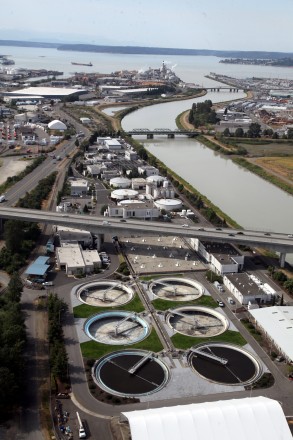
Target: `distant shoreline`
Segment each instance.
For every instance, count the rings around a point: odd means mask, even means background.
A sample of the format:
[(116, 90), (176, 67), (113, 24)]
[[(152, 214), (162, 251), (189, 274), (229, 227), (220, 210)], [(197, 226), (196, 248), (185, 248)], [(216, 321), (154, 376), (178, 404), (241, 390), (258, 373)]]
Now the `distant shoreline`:
[(253, 51), (239, 51), (219, 50), (197, 49), (171, 48), (152, 47), (132, 46), (116, 46), (102, 45), (80, 44), (57, 43), (43, 42), (36, 42), (16, 40), (0, 40), (0, 46), (47, 48), (51, 48), (59, 50), (84, 52), (101, 53), (133, 54), (156, 55), (197, 56), (215, 56), (220, 58), (224, 57), (239, 58), (243, 57), (254, 59), (258, 58), (273, 59), (278, 59), (283, 58), (286, 56), (293, 57), (293, 53), (281, 52)]

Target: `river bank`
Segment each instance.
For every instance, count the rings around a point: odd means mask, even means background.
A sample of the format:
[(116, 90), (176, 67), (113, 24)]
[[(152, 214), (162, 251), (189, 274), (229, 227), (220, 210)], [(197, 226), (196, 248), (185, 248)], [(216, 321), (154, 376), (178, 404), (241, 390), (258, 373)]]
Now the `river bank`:
[[(122, 130), (121, 122), (124, 117), (131, 112), (135, 111), (144, 107), (171, 102), (181, 101), (193, 99), (201, 97), (207, 94), (207, 90), (202, 90), (198, 93), (193, 94), (180, 96), (176, 95), (171, 98), (164, 98), (156, 99), (149, 101), (142, 100), (138, 101), (130, 101), (123, 103), (111, 103), (107, 104), (103, 103), (94, 107), (97, 113), (101, 114), (110, 122), (112, 126), (114, 131)], [(104, 109), (114, 107), (120, 107), (125, 105), (126, 109), (123, 109), (119, 111), (113, 116), (108, 115), (103, 112)]]
[[(203, 135), (196, 139), (213, 150), (229, 156), (233, 162), (255, 174), (293, 196), (293, 181), (287, 177), (284, 177), (284, 169), (275, 165), (274, 157), (269, 158), (272, 159), (263, 164), (259, 158), (253, 160), (249, 158), (245, 158), (241, 153), (241, 149), (233, 147), (217, 139), (213, 136), (202, 134)], [(186, 110), (177, 116), (176, 123), (179, 129), (194, 129), (194, 126), (188, 122), (188, 118), (190, 110)], [(289, 159), (291, 168), (292, 167), (290, 157)], [(233, 158), (232, 155), (236, 155)], [(276, 160), (280, 158), (276, 158)]]

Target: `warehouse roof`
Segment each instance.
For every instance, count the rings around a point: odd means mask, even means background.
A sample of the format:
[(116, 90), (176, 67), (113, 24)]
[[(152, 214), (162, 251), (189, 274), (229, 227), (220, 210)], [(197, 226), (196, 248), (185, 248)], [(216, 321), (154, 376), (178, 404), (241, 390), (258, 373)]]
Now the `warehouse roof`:
[(285, 417), (281, 407), (277, 401), (263, 397), (254, 397), (252, 398), (237, 399), (214, 402), (209, 402), (171, 407), (167, 407), (122, 413), (129, 420), (132, 440), (149, 440), (153, 439), (168, 440), (185, 440), (191, 438), (195, 440), (236, 440), (273, 440), (277, 439), (288, 440), (293, 440)]
[(257, 322), (286, 356), (293, 361), (293, 306), (274, 306), (273, 307), (263, 308), (250, 310), (251, 315), (255, 318)]

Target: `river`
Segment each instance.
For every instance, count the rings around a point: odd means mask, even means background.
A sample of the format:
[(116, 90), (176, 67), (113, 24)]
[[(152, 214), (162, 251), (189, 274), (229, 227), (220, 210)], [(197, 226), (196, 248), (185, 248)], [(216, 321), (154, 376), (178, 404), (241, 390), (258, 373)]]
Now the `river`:
[[(293, 233), (293, 198), (289, 195), (269, 183), (236, 165), (229, 159), (209, 149), (195, 140), (184, 138), (168, 139), (159, 136), (152, 141), (141, 140), (151, 152), (191, 184), (245, 228)], [(205, 77), (210, 71), (240, 78), (254, 76), (293, 79), (293, 69), (262, 66), (236, 65), (221, 64), (218, 57), (192, 56), (131, 55), (58, 51), (54, 49), (5, 47), (0, 47), (0, 54), (9, 54), (15, 62), (15, 67), (38, 68), (53, 69), (63, 71), (65, 77), (75, 72), (91, 72), (110, 73), (117, 70), (128, 69), (145, 69), (149, 67), (159, 67), (164, 59), (168, 66), (173, 66), (176, 73), (182, 80), (212, 87), (216, 82)], [(210, 92), (204, 97), (191, 100), (179, 101), (146, 107), (126, 116), (123, 120), (123, 129), (128, 130), (134, 128), (176, 128), (175, 118), (182, 111), (191, 107), (193, 101), (211, 99), (214, 103), (243, 97), (243, 93)], [(94, 67), (72, 66), (70, 61), (85, 63), (91, 61)]]
[[(140, 136), (138, 138), (148, 150), (207, 197), (216, 205), (245, 228), (249, 229), (293, 233), (293, 197), (250, 172), (233, 163), (230, 159), (208, 148), (196, 140), (183, 137), (171, 139), (162, 136), (148, 141)], [(192, 102), (205, 99), (210, 99), (214, 102), (224, 101), (241, 97), (240, 94), (225, 92), (209, 92), (205, 97), (184, 101), (161, 104), (143, 108), (128, 115), (122, 121), (123, 128), (127, 131), (133, 128), (168, 128), (172, 129), (176, 127), (175, 118), (180, 112), (191, 107)], [(293, 263), (293, 257), (288, 255), (287, 262)]]

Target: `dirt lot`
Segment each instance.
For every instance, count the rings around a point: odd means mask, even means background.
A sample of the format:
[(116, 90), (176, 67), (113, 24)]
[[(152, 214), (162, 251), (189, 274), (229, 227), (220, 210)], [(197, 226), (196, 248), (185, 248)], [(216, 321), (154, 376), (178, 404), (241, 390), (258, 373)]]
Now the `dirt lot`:
[(26, 168), (26, 166), (31, 162), (27, 160), (22, 160), (16, 157), (4, 157), (2, 158), (1, 159), (2, 165), (0, 169), (0, 184), (1, 184), (6, 181), (7, 178), (15, 175), (19, 173)]
[(293, 157), (267, 157), (263, 158), (258, 158), (253, 160), (253, 163), (260, 166), (269, 171), (281, 177), (289, 183), (293, 183)]

